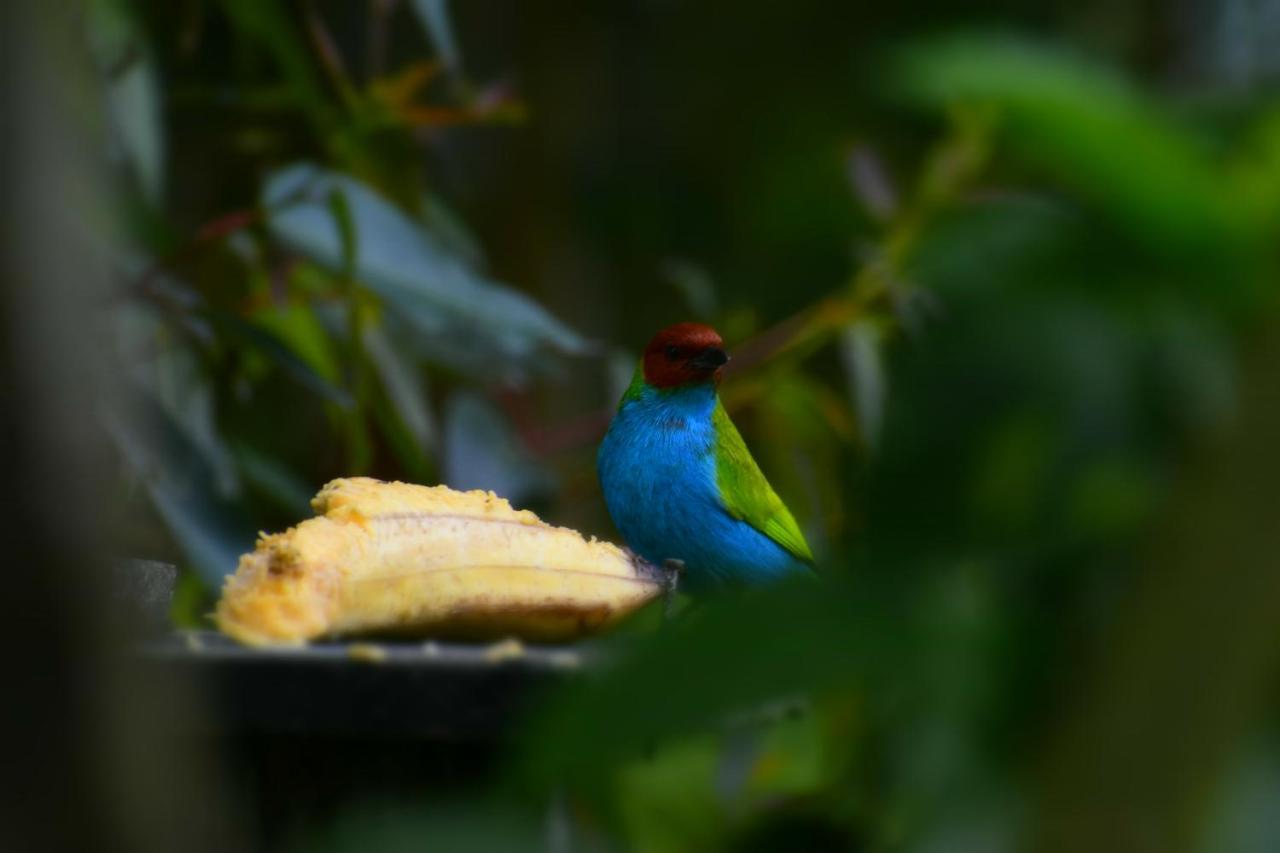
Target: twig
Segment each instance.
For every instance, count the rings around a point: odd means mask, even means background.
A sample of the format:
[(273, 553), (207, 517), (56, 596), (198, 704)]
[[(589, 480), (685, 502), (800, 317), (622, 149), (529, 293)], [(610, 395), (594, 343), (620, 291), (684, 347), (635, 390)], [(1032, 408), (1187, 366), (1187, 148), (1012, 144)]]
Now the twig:
[(389, 19), (397, 4), (397, 0), (369, 0), (369, 13), (366, 40), (366, 79), (370, 82), (380, 77), (385, 70), (387, 55)]
[(301, 4), (302, 15), (308, 35), (308, 42), (335, 91), (346, 106), (351, 106), (355, 100), (355, 91), (345, 67), (344, 61), (335, 42), (330, 35), (312, 0), (304, 0)]

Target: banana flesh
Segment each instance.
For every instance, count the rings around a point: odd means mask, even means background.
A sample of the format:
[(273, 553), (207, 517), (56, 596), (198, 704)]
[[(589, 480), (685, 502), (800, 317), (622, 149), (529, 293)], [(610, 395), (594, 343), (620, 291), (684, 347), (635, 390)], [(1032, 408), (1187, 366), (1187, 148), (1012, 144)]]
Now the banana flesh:
[(215, 615), (219, 630), (248, 645), (298, 645), (317, 638), (374, 633), (476, 639), (511, 637), (544, 642), (566, 641), (606, 628), (663, 593), (663, 573), (620, 548), (544, 522), (531, 512), (517, 510), (489, 491), (458, 492), (443, 486), (427, 487), (350, 477), (329, 482), (311, 502), (317, 515), (282, 533), (261, 536), (254, 551), (241, 557), (237, 571), (227, 579)]

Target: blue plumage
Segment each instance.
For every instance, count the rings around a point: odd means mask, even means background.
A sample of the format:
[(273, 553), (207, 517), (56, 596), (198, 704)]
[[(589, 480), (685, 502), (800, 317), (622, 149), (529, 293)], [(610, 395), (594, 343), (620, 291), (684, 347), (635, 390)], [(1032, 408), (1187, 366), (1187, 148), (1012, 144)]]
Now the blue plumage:
[(795, 572), (808, 573), (808, 566), (764, 533), (729, 513), (716, 478), (716, 435), (712, 417), (717, 405), (716, 387), (710, 381), (662, 390), (639, 382), (623, 401), (598, 452), (598, 469), (606, 503), (618, 529), (632, 550), (656, 565), (673, 558), (685, 561), (684, 587), (695, 594), (726, 586), (743, 586), (770, 582)]

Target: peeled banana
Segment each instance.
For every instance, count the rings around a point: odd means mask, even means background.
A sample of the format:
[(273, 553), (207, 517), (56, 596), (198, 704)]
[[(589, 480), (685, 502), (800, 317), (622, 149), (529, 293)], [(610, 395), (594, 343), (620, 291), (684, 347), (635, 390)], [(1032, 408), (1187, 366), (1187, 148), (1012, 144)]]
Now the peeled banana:
[(544, 522), (531, 512), (514, 510), (506, 500), (484, 491), (458, 492), (443, 486), (428, 487), (351, 477), (330, 482), (311, 501), (317, 515), (280, 534), (261, 535), (254, 551), (241, 557), (236, 573), (227, 578), (215, 615), (219, 630), (248, 645), (300, 645), (311, 639), (372, 633), (475, 639), (517, 638), (550, 642), (570, 640), (607, 627), (664, 592), (663, 572), (620, 548)]

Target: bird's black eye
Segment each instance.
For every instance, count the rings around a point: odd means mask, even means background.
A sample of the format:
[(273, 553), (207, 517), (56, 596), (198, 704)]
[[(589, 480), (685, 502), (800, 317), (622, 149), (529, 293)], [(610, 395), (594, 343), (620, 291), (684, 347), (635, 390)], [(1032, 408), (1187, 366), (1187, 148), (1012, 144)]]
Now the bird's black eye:
[(665, 355), (668, 360), (673, 361), (677, 360), (680, 355), (680, 351), (678, 347), (674, 345), (669, 345), (665, 347)]

